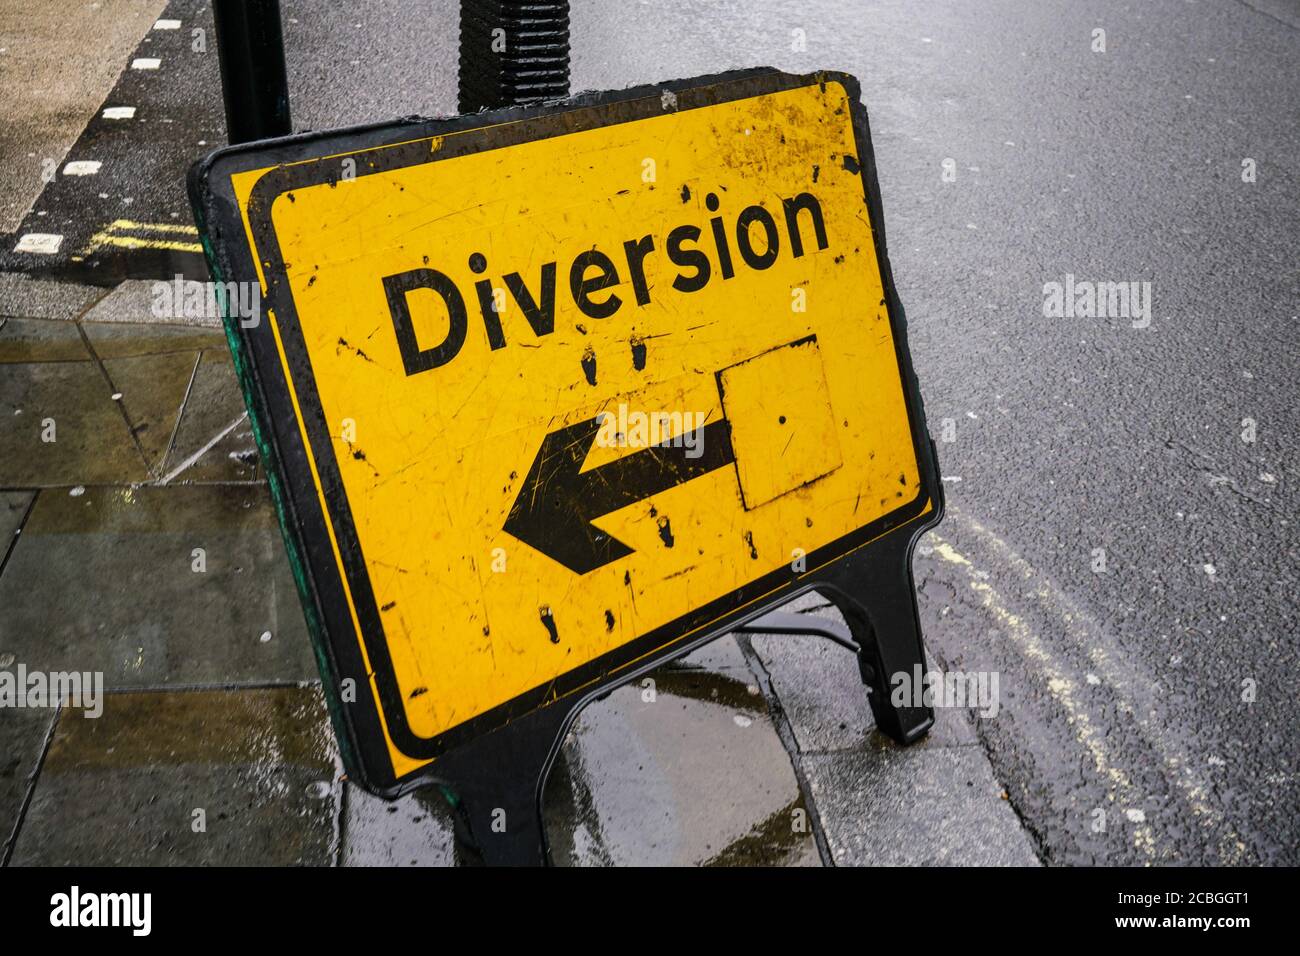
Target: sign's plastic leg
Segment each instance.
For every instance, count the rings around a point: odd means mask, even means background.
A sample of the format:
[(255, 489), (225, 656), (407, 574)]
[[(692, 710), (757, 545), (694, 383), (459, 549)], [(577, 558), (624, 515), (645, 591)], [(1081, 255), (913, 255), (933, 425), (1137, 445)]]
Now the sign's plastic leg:
[(473, 746), (454, 750), (435, 761), (433, 781), (441, 788), (455, 812), (458, 861), (463, 865), (510, 866), (547, 866), (551, 863), (542, 816), (542, 791), (568, 715), (563, 708), (554, 705), (526, 715), (474, 741)]
[(935, 722), (933, 709), (921, 702), (926, 663), (911, 567), (913, 537), (910, 528), (902, 530), (853, 553), (836, 572), (832, 587), (819, 588), (840, 609), (859, 647), (859, 666), (878, 728), (899, 744), (910, 744), (924, 737)]

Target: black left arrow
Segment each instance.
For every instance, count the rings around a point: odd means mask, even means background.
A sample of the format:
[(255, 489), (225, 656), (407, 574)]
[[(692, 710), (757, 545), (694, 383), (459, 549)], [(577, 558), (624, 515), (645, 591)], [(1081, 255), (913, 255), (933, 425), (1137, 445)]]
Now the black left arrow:
[[(566, 426), (546, 436), (503, 527), (505, 531), (580, 575), (633, 553), (633, 549), (591, 524), (593, 520), (735, 462), (728, 425), (724, 418), (697, 431), (695, 449), (675, 446), (671, 441), (653, 446), (587, 471), (581, 470), (600, 428), (600, 417)], [(699, 452), (698, 457), (688, 457), (687, 450)]]

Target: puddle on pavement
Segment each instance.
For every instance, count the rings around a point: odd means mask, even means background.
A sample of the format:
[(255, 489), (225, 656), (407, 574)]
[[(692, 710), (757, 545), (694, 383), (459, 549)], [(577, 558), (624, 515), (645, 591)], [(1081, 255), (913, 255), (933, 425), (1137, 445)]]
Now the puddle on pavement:
[(97, 365), (91, 361), (47, 361), (30, 363), (13, 363), (0, 366), (0, 487), (42, 487), (146, 480), (149, 476), (111, 389)]
[(172, 864), (327, 865), (336, 850), (335, 821), (338, 798), (336, 753), (319, 688), (290, 688), (109, 694), (101, 717), (92, 720), (73, 709), (61, 714), (13, 855), (17, 865)]
[(66, 321), (10, 318), (0, 321), (0, 364), (44, 362), (87, 361), (91, 358), (76, 324)]
[(41, 492), (0, 579), (0, 651), (33, 668), (48, 670), (100, 670), (109, 689), (308, 680), (318, 677), (298, 597), (266, 487), (258, 485), (192, 485), (161, 487), (86, 488), (76, 497), (61, 489)]
[[(789, 758), (769, 719), (766, 705), (746, 670), (711, 672), (678, 665), (663, 667), (650, 675), (653, 685), (631, 685), (592, 705), (579, 717), (549, 777), (545, 797), (547, 832), (555, 864), (565, 866), (644, 865), (819, 865), (819, 858)], [(456, 858), (451, 813), (436, 789), (422, 790), (389, 804), (349, 786), (343, 830), (344, 865), (451, 865)], [(731, 661), (724, 648), (715, 648), (712, 657)]]
[(788, 756), (769, 718), (765, 701), (747, 675), (665, 667), (651, 674), (653, 684), (627, 686), (585, 709), (567, 738), (546, 790), (547, 830), (557, 865), (818, 865), (819, 861), (807, 814)]

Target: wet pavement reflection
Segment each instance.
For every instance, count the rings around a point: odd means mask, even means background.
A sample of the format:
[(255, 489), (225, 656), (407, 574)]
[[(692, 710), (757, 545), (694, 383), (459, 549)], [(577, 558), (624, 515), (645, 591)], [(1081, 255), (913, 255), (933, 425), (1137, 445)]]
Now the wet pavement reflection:
[[(732, 638), (727, 636), (683, 663), (662, 667), (637, 683), (619, 689), (584, 710), (565, 740), (545, 792), (545, 821), (554, 864), (564, 866), (648, 865), (767, 866), (820, 865), (811, 825), (789, 757), (772, 724), (768, 706)], [(345, 796), (342, 857), (345, 865), (452, 865), (457, 858), (450, 812), (437, 790), (419, 791), (390, 804), (348, 786)]]
[(32, 669), (102, 671), (108, 689), (314, 680), (318, 674), (267, 488), (259, 485), (101, 487), (41, 491), (0, 580), (0, 654), (9, 654)]
[(665, 666), (637, 685), (621, 688), (585, 710), (564, 745), (547, 789), (547, 821), (555, 862), (561, 865), (817, 865), (819, 861), (808, 815), (790, 761), (770, 719), (767, 703), (749, 672), (722, 672)]
[[(444, 866), (458, 863), (449, 810), (437, 789), (422, 790), (389, 804), (346, 782), (339, 762), (299, 601), (227, 347), (220, 329), (128, 320), (146, 306), (141, 287), (122, 287), (92, 307), (105, 321), (0, 317), (0, 670), (102, 672), (106, 696), (98, 719), (78, 709), (0, 709), (0, 857), (16, 864), (270, 864)], [(1035, 861), (962, 715), (945, 713), (930, 740), (903, 753), (876, 733), (855, 663), (842, 649), (817, 638), (726, 636), (587, 706), (566, 736), (545, 790), (545, 819), (554, 862), (564, 866), (641, 865), (771, 866), (971, 860)], [(39, 287), (55, 311), (82, 300)], [(813, 594), (788, 609), (831, 614)], [(972, 834), (1007, 833), (1006, 841)]]
[(334, 744), (326, 723), (323, 697), (317, 688), (110, 694), (100, 717), (94, 720), (73, 709), (61, 713), (13, 851), (13, 865), (326, 865), (334, 861), (337, 841), (335, 814), (338, 788)]

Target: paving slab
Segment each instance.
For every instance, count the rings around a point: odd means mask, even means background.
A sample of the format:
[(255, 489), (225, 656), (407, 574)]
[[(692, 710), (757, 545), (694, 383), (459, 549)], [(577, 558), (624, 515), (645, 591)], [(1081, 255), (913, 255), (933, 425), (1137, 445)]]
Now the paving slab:
[(188, 399), (177, 430), (174, 442), (162, 469), (169, 481), (182, 482), (252, 481), (260, 475), (259, 458), (251, 427), (229, 353), (224, 347), (205, 350), (196, 370)]
[(804, 758), (803, 766), (836, 865), (908, 866), (941, 865), (997, 866), (1038, 866), (1037, 854), (991, 771), (987, 757), (978, 745), (934, 748), (916, 747), (883, 751), (817, 755)]
[(206, 349), (228, 351), (224, 332), (218, 329), (181, 325), (165, 325), (130, 323), (96, 322), (87, 321), (81, 324), (96, 354), (103, 359), (128, 357), (173, 352), (194, 352)]
[[(897, 746), (877, 730), (865, 686), (861, 680), (856, 659), (851, 652), (822, 637), (797, 635), (754, 635), (749, 639), (766, 670), (795, 736), (799, 750), (804, 753), (868, 748), (891, 748)], [(959, 709), (938, 707), (935, 725), (923, 742), (915, 746), (938, 747), (975, 743), (976, 739), (968, 712)], [(831, 610), (816, 613), (839, 618), (838, 611)]]
[[(39, 764), (56, 712), (52, 709), (6, 708), (0, 711), (0, 859), (4, 858), (30, 788), (31, 778)], [(13, 673), (13, 663), (6, 664), (0, 654), (0, 670)]]
[(752, 672), (734, 634), (727, 634), (709, 643), (667, 666), (680, 668), (750, 675), (750, 682), (752, 683)]
[(562, 865), (816, 865), (820, 862), (792, 765), (756, 685), (731, 674), (661, 668), (655, 672), (653, 698), (640, 686), (623, 687), (584, 710), (567, 738), (546, 790), (546, 818), (555, 861)]
[(90, 361), (50, 362), (5, 364), (0, 375), (0, 487), (53, 487), (143, 481), (149, 475), (108, 382), (96, 363)]
[(103, 363), (136, 438), (153, 474), (160, 474), (163, 460), (169, 449), (199, 358), (198, 352), (171, 352), (107, 359)]
[(9, 653), (32, 669), (102, 671), (108, 689), (193, 685), (226, 685), (313, 680), (318, 676), (276, 518), (265, 485), (87, 488), (78, 496), (54, 491), (40, 495), (0, 580), (0, 654)]
[(829, 601), (819, 593), (815, 591), (807, 591), (781, 606), (779, 610), (786, 613), (791, 613), (833, 610)]
[(84, 316), (85, 321), (97, 323), (123, 322), (141, 324), (182, 325), (214, 329), (222, 329), (222, 319), (218, 316), (204, 314), (189, 316), (170, 310), (157, 309), (155, 304), (160, 301), (160, 283), (168, 280), (133, 279), (122, 282), (96, 303)]
[(97, 865), (329, 865), (336, 856), (337, 761), (323, 700), (318, 687), (110, 694), (98, 720), (72, 709), (61, 714), (13, 854), (12, 865), (92, 866)]
[(346, 784), (342, 835), (343, 847), (342, 862), (344, 866), (450, 866), (455, 864), (454, 834), (451, 815), (445, 799), (435, 790), (422, 790), (392, 802), (372, 796), (354, 785)]
[(106, 293), (100, 287), (32, 278), (23, 273), (0, 272), (0, 317), (14, 317), (67, 320), (74, 319)]
[(15, 363), (69, 361), (89, 361), (92, 357), (86, 347), (76, 323), (54, 320), (9, 318), (0, 320), (0, 363)]

